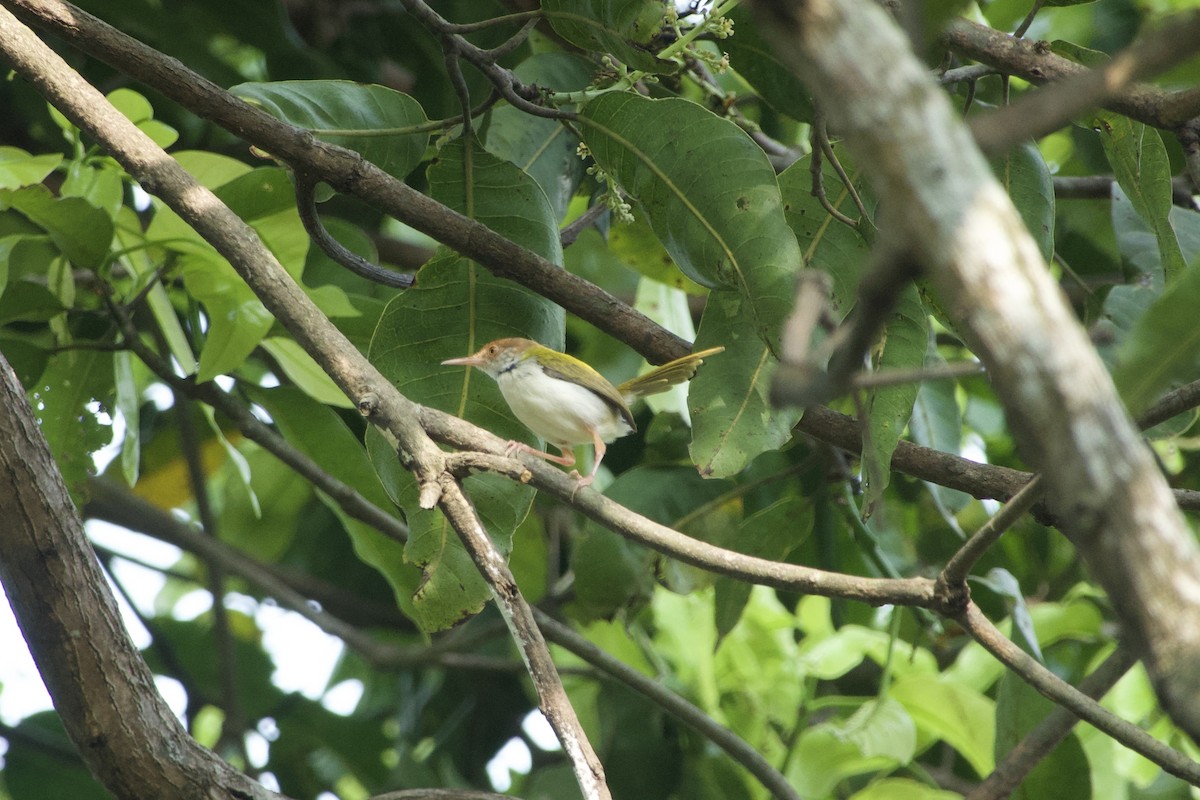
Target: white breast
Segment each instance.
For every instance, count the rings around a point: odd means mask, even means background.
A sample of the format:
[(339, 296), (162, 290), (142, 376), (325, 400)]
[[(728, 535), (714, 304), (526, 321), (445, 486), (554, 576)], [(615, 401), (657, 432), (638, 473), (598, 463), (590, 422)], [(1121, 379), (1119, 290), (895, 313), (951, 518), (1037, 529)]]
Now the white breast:
[(547, 376), (537, 364), (526, 362), (496, 377), (503, 395), (516, 417), (533, 432), (551, 444), (568, 447), (592, 442), (592, 430), (597, 431), (602, 440), (607, 442), (629, 433), (631, 429), (619, 413), (593, 392), (579, 385)]

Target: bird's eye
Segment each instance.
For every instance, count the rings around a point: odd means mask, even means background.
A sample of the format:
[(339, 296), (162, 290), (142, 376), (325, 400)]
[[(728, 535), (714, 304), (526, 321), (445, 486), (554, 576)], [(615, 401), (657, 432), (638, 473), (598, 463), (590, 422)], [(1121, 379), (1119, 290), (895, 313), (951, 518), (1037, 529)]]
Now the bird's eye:
[(498, 351), (498, 347), (494, 345), (488, 348), (489, 353), (493, 355), (497, 353)]

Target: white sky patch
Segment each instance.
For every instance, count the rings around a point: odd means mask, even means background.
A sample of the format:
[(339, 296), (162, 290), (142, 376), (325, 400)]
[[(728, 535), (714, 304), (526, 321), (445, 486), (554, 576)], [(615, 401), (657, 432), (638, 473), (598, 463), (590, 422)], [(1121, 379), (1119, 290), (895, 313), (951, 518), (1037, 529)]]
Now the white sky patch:
[(551, 752), (561, 750), (561, 745), (550, 724), (541, 711), (536, 709), (525, 717), (522, 723), (522, 729), (538, 747), (544, 751)]
[(313, 700), (319, 700), (325, 692), (334, 669), (341, 655), (343, 646), (340, 640), (323, 632), (314, 624), (298, 614), (270, 604), (260, 604), (255, 615), (256, 621), (263, 633), (263, 645), (277, 666), (272, 681), (283, 692), (298, 692)]
[(350, 716), (356, 708), (364, 693), (364, 685), (359, 679), (348, 679), (335, 685), (326, 692), (322, 698), (321, 702), (324, 707), (331, 712), (343, 716)]
[(527, 774), (532, 766), (532, 755), (527, 745), (521, 740), (514, 737), (507, 742), (487, 764), (486, 769), (490, 781), (496, 790), (502, 792), (506, 791), (512, 787), (511, 772)]

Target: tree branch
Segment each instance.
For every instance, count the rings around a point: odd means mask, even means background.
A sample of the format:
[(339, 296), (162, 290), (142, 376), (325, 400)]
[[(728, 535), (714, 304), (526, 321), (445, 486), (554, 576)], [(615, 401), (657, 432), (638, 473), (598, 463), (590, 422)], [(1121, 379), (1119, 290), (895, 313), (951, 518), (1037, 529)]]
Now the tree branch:
[[(0, 578), (25, 639), (67, 731), (89, 769), (118, 799), (140, 800), (150, 796), (200, 800), (222, 797), (275, 800), (283, 798), (237, 771), (191, 739), (157, 691), (152, 675), (128, 636), (105, 578), (83, 532), (82, 525), (15, 373), (0, 354), (0, 517), (7, 521), (0, 528)], [(4, 47), (28, 47), (22, 36), (32, 36), (0, 8), (0, 40)]]
[[(1011, 795), (1036, 766), (1066, 738), (1080, 719), (1064, 706), (1056, 705), (1051, 712), (1026, 735), (999, 761), (991, 774), (967, 794), (964, 800), (1003, 800)], [(1136, 662), (1136, 658), (1125, 648), (1118, 647), (1108, 658), (1079, 684), (1079, 691), (1086, 696), (1099, 701)]]
[(946, 95), (910, 51), (908, 41), (883, 10), (866, 0), (812, 0), (795, 5), (777, 0), (760, 0), (757, 4), (783, 58), (808, 85), (840, 131), (899, 229), (912, 233), (911, 245), (940, 303), (988, 371), (1008, 417), (1020, 453), (1044, 476), (1046, 504), (1061, 530), (1075, 543), (1099, 583), (1108, 591), (1131, 646), (1144, 660), (1164, 709), (1185, 730), (1200, 737), (1200, 673), (1193, 666), (1200, 661), (1200, 550), (1149, 450), (1126, 413), (1108, 373), (1048, 271), (1036, 245)]
[(8, 12), (0, 9), (0, 48), (19, 72), (81, 129), (97, 140), (148, 191), (157, 195), (223, 255), (271, 312), (373, 422), (397, 441), (400, 460), (417, 478), (422, 509), (441, 505), (501, 603), (543, 702), (542, 709), (551, 721), (575, 767), (586, 800), (605, 800), (609, 796), (599, 764), (571, 709), (548, 652), (520, 597), (504, 563), (483, 532), (456, 482), (446, 473), (444, 455), (417, 423), (418, 407), (401, 395), (328, 320), (286, 273), (251, 228), (194, 179)]
[(1135, 725), (1117, 717), (1091, 698), (1065, 682), (1003, 635), (1002, 635), (972, 601), (957, 619), (973, 638), (995, 657), (1036, 690), (1078, 718), (1091, 724), (1125, 746), (1159, 765), (1166, 771), (1194, 785), (1200, 786), (1200, 765), (1162, 743)]
[(294, 167), (330, 184), (335, 190), (355, 196), (476, 261), (497, 276), (515, 281), (559, 304), (563, 308), (626, 343), (654, 363), (664, 363), (690, 352), (690, 345), (607, 292), (402, 183), (353, 152), (316, 140), (311, 133), (293, 127), (238, 99), (170, 57), (160, 53), (62, 0), (0, 0), (22, 18), (67, 40), (70, 44), (153, 88), (198, 115), (209, 120)]
[[(1080, 113), (1101, 105), (1130, 87), (1135, 80), (1162, 72), (1186, 60), (1200, 48), (1200, 11), (1176, 15), (1156, 30), (1141, 36), (1135, 43), (1100, 66), (1082, 71), (1023, 96), (1012, 104), (974, 118), (970, 127), (980, 148), (986, 154), (1004, 153), (1022, 141), (1040, 138), (1066, 125)], [(1034, 52), (1044, 53), (1047, 49), (1044, 43), (1037, 43)]]
[[(1091, 71), (1084, 66), (1051, 52), (1045, 43), (1014, 38), (1004, 33), (965, 19), (956, 19), (945, 29), (944, 40), (949, 47), (966, 56), (989, 65), (1006, 74), (1015, 75), (1035, 84), (1053, 83), (1085, 75)], [(1172, 130), (1200, 114), (1200, 89), (1170, 92), (1143, 84), (1134, 84), (1126, 87), (1103, 103), (1106, 108), (1157, 128)]]

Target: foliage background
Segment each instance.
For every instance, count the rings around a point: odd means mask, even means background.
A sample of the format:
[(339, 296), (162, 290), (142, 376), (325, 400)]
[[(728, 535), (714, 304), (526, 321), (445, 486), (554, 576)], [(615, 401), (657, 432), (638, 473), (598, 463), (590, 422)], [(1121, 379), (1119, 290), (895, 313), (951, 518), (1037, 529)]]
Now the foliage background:
[[(521, 725), (537, 704), (485, 586), (439, 513), (415, 510), (416, 486), (379, 437), (210, 246), (163, 204), (136, 193), (121, 168), (18, 79), (0, 85), (0, 349), (22, 379), (63, 474), (87, 517), (112, 519), (183, 548), (154, 604), (136, 609), (152, 640), (143, 653), (155, 674), (173, 677), (186, 691), (185, 724), (198, 741), (292, 797), (356, 797), (425, 786), (492, 788), (485, 766), (514, 737), (531, 750), (531, 770), (512, 776), (511, 793), (528, 798), (572, 797), (578, 791), (561, 751), (537, 744)], [(833, 317), (851, 311), (870, 250), (875, 202), (835, 135), (833, 148), (864, 204), (859, 210), (828, 158), (821, 172), (830, 203), (860, 226), (839, 224), (811, 192), (811, 108), (744, 8), (729, 9), (735, 35), (684, 49), (645, 32), (664, 10), (655, 3), (542, 3), (550, 24), (499, 61), (527, 82), (565, 93), (590, 86), (606, 49), (631, 68), (659, 75), (648, 94), (610, 93), (591, 100), (571, 127), (499, 104), (475, 120), (477, 139), (464, 143), (455, 129), (407, 130), (462, 111), (437, 40), (398, 4), (151, 4), (129, 0), (79, 5), (291, 123), (316, 129), (407, 129), (386, 137), (330, 136), (440, 201), (620, 297), (697, 346), (726, 345), (694, 381), (690, 401), (636, 409), (640, 433), (611, 447), (604, 493), (635, 511), (698, 539), (759, 556), (860, 576), (934, 575), (996, 504), (886, 468), (899, 438), (1004, 467), (1024, 468), (985, 376), (911, 383), (837, 400), (834, 408), (866, 419), (864, 452), (849, 454), (793, 432), (800, 412), (770, 407), (767, 394), (800, 261), (831, 275)], [(918, 611), (750, 587), (660, 556), (525, 488), (485, 474), (466, 484), (527, 599), (566, 620), (589, 641), (682, 696), (748, 742), (804, 797), (953, 797), (972, 788), (1048, 710), (1048, 702), (946, 621)], [(308, 242), (286, 171), (252, 154), (241, 140), (99, 63), (62, 49), (78, 70), (248, 222), (326, 314), (409, 398), (465, 416), (504, 437), (522, 437), (492, 386), (435, 365), (501, 335), (528, 335), (581, 356), (617, 382), (640, 368), (636, 355), (528, 289), (516, 286), (354, 199), (335, 195), (319, 207), (334, 236), (364, 257), (420, 273), (416, 288), (397, 293), (349, 274)], [(1172, 207), (1171, 178), (1184, 170), (1175, 138), (1108, 112), (1097, 112), (992, 164), (1136, 411), (1172, 382), (1196, 378), (1195, 348), (1187, 334), (1200, 231), (1193, 187)], [(977, 565), (973, 599), (1020, 644), (1068, 682), (1077, 683), (1116, 648), (1113, 612), (1062, 536), (1026, 516)], [(604, 763), (615, 798), (768, 797), (767, 791), (702, 735), (574, 656), (556, 649), (572, 701)], [(198, 553), (179, 521), (196, 525), (357, 631), (329, 682), (360, 681), (363, 696), (346, 714), (276, 685), (257, 610), (278, 595), (260, 582)], [(1184, 797), (1187, 784), (1082, 725), (1021, 784), (1022, 797)], [(153, 358), (221, 387), (274, 425), (288, 442), (379, 507), (402, 512), (410, 532), (403, 546), (357, 519), (250, 440), (201, 396), (165, 388)], [(77, 760), (52, 712), (7, 727), (0, 797), (105, 797)], [(1122, 49), (1144, 27), (1188, 3), (1104, 1), (1042, 8), (1027, 33), (1078, 59)], [(917, 286), (904, 292), (872, 357), (875, 370), (905, 369), (968, 360), (971, 352)], [(1144, 673), (1135, 667), (1106, 698), (1105, 706), (1194, 757), (1194, 746), (1160, 710)], [(1190, 411), (1152, 430), (1153, 446), (1176, 489), (1199, 489)], [(1029, 87), (992, 76), (946, 87), (971, 117)], [(612, 181), (631, 195), (631, 222), (606, 213), (564, 249), (555, 231), (601, 201)], [(1004, 0), (952, 9), (1009, 31), (1029, 12), (1028, 3)], [(459, 23), (512, 12), (493, 2), (444, 2), (436, 10)], [(1107, 176), (1101, 192), (1078, 198), (1061, 178)], [(1158, 79), (1169, 88), (1198, 85), (1195, 61)], [(470, 34), (481, 47), (500, 45), (516, 27), (507, 23)], [(198, 589), (221, 598), (198, 616), (180, 612)], [(484, 76), (468, 68), (463, 76), (474, 103), (491, 91)], [(136, 538), (100, 559), (138, 561)], [(692, 58), (681, 65), (648, 54), (665, 46)], [(93, 454), (108, 445), (111, 461), (92, 477)], [(933, 69), (946, 53), (931, 34), (927, 57)], [(948, 17), (928, 3), (930, 27)], [(573, 13), (603, 24), (575, 26)]]

